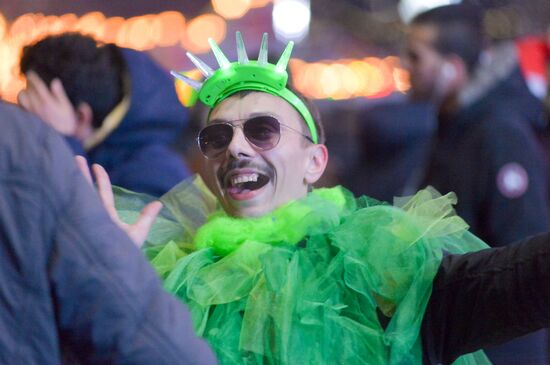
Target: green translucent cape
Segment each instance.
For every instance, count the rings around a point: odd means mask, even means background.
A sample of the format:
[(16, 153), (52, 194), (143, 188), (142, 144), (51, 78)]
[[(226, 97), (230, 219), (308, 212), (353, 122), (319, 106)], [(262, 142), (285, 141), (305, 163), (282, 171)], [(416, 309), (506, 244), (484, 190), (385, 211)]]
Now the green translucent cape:
[[(186, 180), (162, 198), (165, 208), (151, 232), (144, 251), (164, 281), (165, 288), (186, 303), (191, 312), (196, 331), (208, 341), (223, 364), (421, 364), (420, 327), (431, 289), (443, 253), (463, 253), (488, 247), (467, 231), (467, 224), (453, 213), (452, 205), (457, 202), (453, 193), (442, 196), (432, 189), (423, 190), (412, 197), (398, 199), (393, 206), (365, 197), (356, 199), (342, 187), (315, 190), (304, 199), (292, 202), (261, 218), (236, 219), (229, 217), (216, 206), (216, 201), (199, 179)], [(141, 207), (151, 198), (118, 190), (116, 203), (123, 220), (134, 221)], [(456, 364), (484, 364), (489, 362), (482, 352), (461, 357)]]

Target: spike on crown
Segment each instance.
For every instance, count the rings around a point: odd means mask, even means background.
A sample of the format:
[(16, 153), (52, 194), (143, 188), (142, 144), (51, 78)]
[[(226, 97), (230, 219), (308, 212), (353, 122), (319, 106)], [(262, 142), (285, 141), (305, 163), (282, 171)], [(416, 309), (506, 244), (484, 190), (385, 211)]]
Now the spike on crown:
[(213, 39), (209, 39), (209, 43), (220, 68), (215, 71), (203, 61), (188, 51), (187, 56), (205, 77), (205, 81), (202, 83), (192, 79), (179, 72), (171, 71), (173, 76), (188, 84), (198, 92), (200, 101), (212, 108), (227, 97), (239, 91), (247, 90), (262, 91), (281, 97), (294, 106), (304, 119), (309, 129), (313, 141), (317, 143), (317, 133), (313, 119), (305, 104), (293, 93), (286, 86), (288, 78), (287, 67), (294, 43), (292, 41), (288, 43), (276, 65), (268, 63), (268, 33), (263, 34), (257, 62), (249, 60), (246, 51), (241, 32), (236, 32), (236, 41), (238, 58), (238, 62), (230, 62)]

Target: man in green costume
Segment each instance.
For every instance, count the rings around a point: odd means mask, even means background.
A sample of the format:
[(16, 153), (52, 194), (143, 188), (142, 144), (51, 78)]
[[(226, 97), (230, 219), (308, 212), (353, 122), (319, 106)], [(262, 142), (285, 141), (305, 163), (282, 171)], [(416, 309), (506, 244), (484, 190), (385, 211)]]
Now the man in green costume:
[[(207, 125), (199, 134), (197, 142), (207, 161), (207, 180), (215, 197), (198, 181), (185, 181), (161, 199), (166, 208), (148, 237), (140, 222), (154, 217), (155, 206), (147, 207), (136, 225), (124, 226), (138, 245), (147, 240), (145, 251), (170, 291), (190, 307), (197, 332), (207, 339), (223, 364), (355, 364), (488, 363), (482, 352), (471, 353), (550, 324), (547, 306), (550, 302), (550, 290), (543, 285), (550, 277), (550, 266), (544, 262), (550, 253), (549, 235), (532, 238), (519, 245), (492, 250), (467, 231), (467, 225), (453, 213), (454, 194), (441, 195), (429, 189), (397, 202), (396, 207), (364, 197), (356, 199), (342, 187), (310, 190), (325, 170), (328, 154), (321, 126), (304, 102), (286, 86), (286, 67), (293, 44), (288, 45), (277, 65), (267, 63), (267, 38), (265, 34), (257, 62), (248, 60), (240, 34), (236, 34), (239, 61), (230, 63), (213, 41), (211, 45), (221, 68), (215, 71), (193, 55), (189, 56), (206, 77), (204, 85), (173, 72), (198, 90), (200, 100), (211, 107)], [(94, 166), (100, 192), (112, 217), (126, 221), (136, 217), (136, 196), (121, 191), (117, 198), (117, 213), (106, 173)]]

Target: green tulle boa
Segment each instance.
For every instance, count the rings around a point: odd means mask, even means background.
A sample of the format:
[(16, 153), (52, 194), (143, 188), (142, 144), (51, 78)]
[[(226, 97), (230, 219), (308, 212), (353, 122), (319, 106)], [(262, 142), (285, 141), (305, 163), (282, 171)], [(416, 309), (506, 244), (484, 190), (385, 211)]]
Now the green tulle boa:
[[(145, 252), (163, 279), (165, 288), (186, 303), (190, 309), (197, 332), (207, 339), (223, 364), (422, 364), (420, 329), (424, 312), (430, 296), (432, 282), (441, 261), (442, 252), (461, 253), (486, 248), (483, 243), (467, 232), (467, 225), (455, 215), (451, 205), (457, 201), (453, 194), (442, 196), (433, 190), (424, 190), (414, 196), (396, 201), (395, 207), (365, 197), (356, 199), (342, 187), (315, 190), (304, 199), (290, 203), (261, 218), (237, 219), (228, 217), (218, 209), (214, 198), (199, 181), (187, 181), (162, 198), (166, 208), (151, 233)], [(148, 200), (118, 191), (117, 206), (125, 220), (134, 219), (139, 206)], [(456, 364), (488, 364), (487, 358), (480, 352), (460, 357)]]
[(347, 215), (355, 209), (355, 202), (350, 193), (337, 186), (336, 188), (315, 190), (304, 199), (292, 202), (277, 209), (273, 213), (257, 218), (250, 218), (244, 219), (231, 217), (222, 212), (215, 213), (207, 223), (198, 229), (194, 241), (197, 249), (212, 248), (216, 254), (224, 256), (234, 251), (245, 242), (258, 242), (274, 245), (288, 244), (293, 245), (302, 240), (305, 236), (320, 233), (337, 226), (340, 222), (341, 217)]

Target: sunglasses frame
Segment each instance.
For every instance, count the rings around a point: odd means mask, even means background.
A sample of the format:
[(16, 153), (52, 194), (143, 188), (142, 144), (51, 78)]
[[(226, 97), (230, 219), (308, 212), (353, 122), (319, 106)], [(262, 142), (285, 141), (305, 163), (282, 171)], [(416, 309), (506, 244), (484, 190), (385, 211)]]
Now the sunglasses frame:
[[(240, 128), (243, 130), (243, 134), (247, 142), (257, 151), (267, 151), (273, 149), (279, 144), (281, 137), (280, 127), (284, 127), (300, 135), (310, 142), (314, 143), (313, 139), (300, 131), (281, 122), (279, 120), (276, 116), (269, 114), (261, 114), (245, 118), (228, 121), (222, 121), (216, 122), (216, 120), (201, 129), (196, 138), (199, 149), (204, 157), (209, 160), (214, 160), (219, 158), (227, 149), (233, 139), (235, 132), (234, 133), (235, 128)], [(279, 136), (276, 143), (272, 146), (268, 148), (262, 148), (254, 143), (249, 139), (244, 131), (244, 125), (248, 122), (257, 118), (261, 118), (263, 117), (269, 117), (275, 120), (279, 126)], [(232, 136), (226, 147), (213, 157), (206, 156), (201, 147), (201, 141), (200, 136), (205, 129), (217, 124), (222, 124), (232, 126)], [(236, 122), (243, 122), (238, 124), (233, 124)]]

